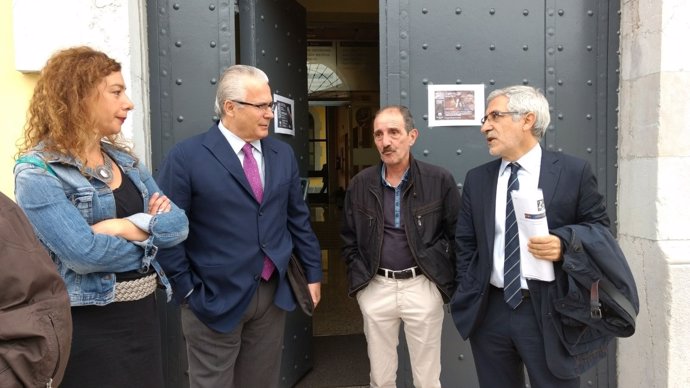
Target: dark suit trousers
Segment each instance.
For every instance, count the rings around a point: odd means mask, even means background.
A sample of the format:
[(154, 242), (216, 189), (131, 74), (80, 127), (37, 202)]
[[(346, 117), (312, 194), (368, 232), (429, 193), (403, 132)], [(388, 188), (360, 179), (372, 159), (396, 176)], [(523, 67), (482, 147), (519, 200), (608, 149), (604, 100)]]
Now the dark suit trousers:
[(543, 338), (531, 300), (527, 298), (513, 311), (503, 300), (503, 290), (490, 286), (487, 311), (484, 320), (477, 328), (475, 332), (470, 338), (470, 342), (481, 388), (525, 388), (525, 376), (523, 366), (527, 369), (531, 387), (536, 388), (579, 388), (579, 378), (565, 380), (555, 377), (547, 367)]
[(267, 282), (261, 280), (259, 287), (237, 327), (228, 333), (219, 333), (209, 328), (196, 317), (186, 305), (181, 310), (182, 326), (186, 342), (190, 376), (190, 388), (199, 388), (219, 387), (228, 388), (259, 387), (271, 388), (278, 387), (286, 312), (274, 305), (273, 301), (278, 282), (276, 274)]

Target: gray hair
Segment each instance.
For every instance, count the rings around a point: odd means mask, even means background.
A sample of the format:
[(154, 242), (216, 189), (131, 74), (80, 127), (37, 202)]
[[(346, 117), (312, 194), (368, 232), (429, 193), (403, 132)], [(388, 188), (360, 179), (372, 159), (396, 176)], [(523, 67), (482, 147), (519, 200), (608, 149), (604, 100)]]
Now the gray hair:
[[(500, 96), (504, 96), (508, 98), (507, 110), (517, 112), (523, 114), (531, 112), (535, 114), (535, 123), (532, 129), (532, 133), (537, 139), (541, 139), (550, 122), (549, 104), (542, 92), (538, 89), (530, 86), (517, 85), (491, 91), (487, 99), (487, 105), (494, 99)], [(514, 121), (517, 118), (513, 116)]]
[(409, 133), (413, 129), (415, 128), (414, 120), (412, 115), (410, 111), (406, 106), (398, 105), (389, 105), (381, 108), (375, 113), (374, 119), (379, 116), (382, 112), (390, 109), (397, 110), (401, 115), (404, 121), (405, 131)]
[(246, 97), (246, 81), (251, 79), (259, 81), (263, 81), (268, 83), (269, 79), (265, 72), (255, 67), (246, 65), (234, 65), (227, 68), (221, 76), (217, 89), (214, 109), (216, 114), (221, 118), (225, 115), (222, 107), (225, 101), (232, 100), (244, 100)]

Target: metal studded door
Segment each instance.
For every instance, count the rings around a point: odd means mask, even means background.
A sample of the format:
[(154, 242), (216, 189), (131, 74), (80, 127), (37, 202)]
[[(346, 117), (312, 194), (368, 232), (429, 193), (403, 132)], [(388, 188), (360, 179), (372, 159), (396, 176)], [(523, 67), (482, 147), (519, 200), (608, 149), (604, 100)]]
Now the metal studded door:
[[(231, 2), (189, 2), (162, 0), (147, 0), (148, 45), (150, 77), (151, 145), (153, 169), (155, 173), (170, 148), (176, 143), (188, 137), (206, 131), (217, 119), (213, 111), (216, 84), (221, 70), (235, 62), (235, 9)], [(165, 387), (184, 388), (188, 387), (186, 348), (182, 334), (179, 307), (171, 303), (158, 303), (161, 326)], [(165, 301), (165, 293), (159, 293), (158, 301)]]
[[(428, 128), (427, 86), (433, 84), (484, 84), (486, 94), (497, 88), (515, 84), (532, 85), (543, 89), (551, 107), (552, 121), (541, 144), (547, 149), (566, 152), (589, 160), (595, 171), (601, 192), (605, 195), (610, 217), (615, 220), (617, 116), (619, 0), (498, 0), (491, 2), (468, 0), (381, 0), (381, 105), (399, 103), (410, 107), (421, 133), (413, 150), (416, 158), (447, 167), (453, 173), (460, 186), (468, 169), (492, 159), (478, 126)], [(446, 314), (443, 332), (442, 385), (451, 387), (478, 387), (469, 344), (462, 341), (456, 331), (450, 315)], [(609, 358), (582, 377), (582, 387), (615, 387), (615, 345), (609, 348)], [(412, 386), (407, 356), (401, 358), (399, 386)]]
[[(306, 10), (294, 0), (239, 0), (239, 58), (241, 63), (257, 66), (267, 73), (273, 93), (294, 101), (293, 121), (295, 136), (271, 134), (292, 145), (303, 177), (307, 177), (308, 149), (308, 109), (306, 59)], [(289, 314), (286, 324), (280, 387), (292, 387), (313, 365), (311, 345), (312, 335), (311, 319), (298, 310)]]
[[(308, 113), (306, 67), (306, 14), (304, 8), (292, 0), (249, 0), (197, 2), (160, 0), (147, 0), (149, 58), (151, 77), (150, 93), (151, 109), (151, 143), (154, 172), (173, 144), (188, 137), (205, 131), (218, 119), (213, 110), (216, 86), (221, 71), (232, 64), (239, 63), (257, 66), (268, 74), (273, 93), (295, 100), (292, 115), (295, 136), (271, 133), (290, 144), (295, 150), (302, 177), (307, 175), (308, 135), (307, 131)], [(311, 340), (312, 328), (310, 319), (297, 310), (287, 316), (280, 387), (290, 387), (312, 367)], [(179, 320), (179, 309), (171, 304), (160, 304), (166, 387), (187, 387), (185, 347)]]

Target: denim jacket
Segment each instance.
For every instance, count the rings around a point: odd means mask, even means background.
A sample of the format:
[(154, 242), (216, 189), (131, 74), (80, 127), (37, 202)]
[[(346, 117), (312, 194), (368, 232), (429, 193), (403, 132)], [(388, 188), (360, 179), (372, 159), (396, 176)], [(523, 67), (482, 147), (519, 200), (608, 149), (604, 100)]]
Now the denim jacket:
[[(158, 274), (170, 300), (171, 290), (169, 282), (155, 258), (158, 248), (171, 247), (185, 240), (188, 233), (188, 221), (185, 212), (172, 203), (172, 211), (153, 216), (144, 212), (131, 215), (127, 219), (149, 234), (149, 238), (140, 242), (130, 241), (111, 235), (93, 233), (90, 226), (103, 220), (116, 218), (116, 205), (112, 190), (98, 178), (87, 178), (79, 171), (80, 163), (73, 158), (45, 150), (40, 144), (17, 162), (14, 170), (16, 200), (31, 222), (38, 238), (48, 250), (66, 284), (72, 306), (87, 305), (104, 305), (114, 301), (115, 273), (136, 270), (147, 271), (151, 265)], [(141, 193), (145, 210), (151, 194), (161, 191), (148, 170), (130, 155), (104, 143), (102, 147), (132, 181)]]

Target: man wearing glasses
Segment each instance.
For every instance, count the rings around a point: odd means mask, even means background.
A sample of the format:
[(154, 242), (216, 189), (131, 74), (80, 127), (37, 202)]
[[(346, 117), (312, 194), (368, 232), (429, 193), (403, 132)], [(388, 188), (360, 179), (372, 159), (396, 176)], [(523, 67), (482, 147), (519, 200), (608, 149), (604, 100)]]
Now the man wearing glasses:
[[(481, 387), (517, 388), (525, 386), (524, 367), (526, 367), (532, 387), (579, 387), (579, 375), (584, 368), (562, 372), (571, 366), (572, 358), (560, 344), (559, 339), (550, 329), (554, 324), (544, 312), (555, 284), (566, 276), (562, 269), (563, 257), (569, 242), (561, 239), (574, 224), (608, 229), (609, 223), (603, 197), (597, 190), (597, 182), (589, 163), (581, 159), (542, 149), (539, 142), (550, 122), (548, 101), (539, 90), (528, 86), (513, 86), (493, 91), (488, 97), (487, 113), (482, 120), (481, 132), (485, 136), (490, 154), (499, 158), (467, 172), (463, 188), (462, 203), (456, 227), (456, 291), (451, 302), (451, 309), (456, 326), (463, 338), (469, 338)], [(549, 230), (549, 235), (532, 237), (520, 244), (510, 190), (542, 190)], [(520, 266), (521, 248), (529, 251), (538, 262), (542, 260), (552, 262), (556, 281), (544, 281), (525, 277)], [(558, 352), (545, 352), (545, 344), (559, 345)]]
[(303, 199), (297, 163), (292, 148), (287, 144), (268, 136), (274, 105), (267, 75), (256, 67), (236, 65), (225, 70), (218, 84), (215, 109), (221, 120), (206, 132), (178, 143), (170, 152), (160, 171), (159, 183), (172, 200), (186, 212), (191, 224), (188, 240), (175, 247), (159, 251), (158, 259), (170, 279), (177, 302), (181, 304), (182, 327), (186, 341), (191, 387), (278, 387), (286, 312), (295, 309), (295, 300), (285, 275), (291, 253), (295, 252), (303, 264), (314, 304), (319, 303), (322, 272), (319, 244), (310, 226), (309, 211)]

